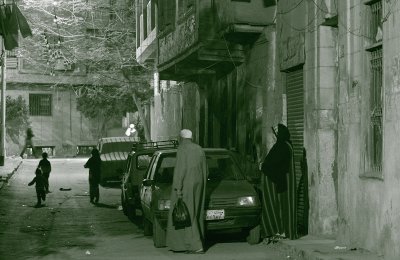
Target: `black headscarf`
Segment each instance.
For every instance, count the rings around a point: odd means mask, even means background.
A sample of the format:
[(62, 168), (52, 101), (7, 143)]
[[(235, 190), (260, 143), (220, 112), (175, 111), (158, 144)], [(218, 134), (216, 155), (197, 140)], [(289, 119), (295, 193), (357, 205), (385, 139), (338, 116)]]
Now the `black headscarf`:
[(282, 124), (278, 124), (278, 129), (277, 140), (276, 142), (267, 155), (262, 165), (262, 170), (271, 181), (276, 184), (276, 188), (278, 193), (285, 192), (287, 189), (287, 175), (289, 171), (292, 157), (292, 153), (290, 137), (290, 133), (287, 127)]
[(277, 141), (280, 142), (291, 142), (290, 139), (290, 133), (288, 129), (285, 125), (281, 124), (278, 124), (278, 128)]

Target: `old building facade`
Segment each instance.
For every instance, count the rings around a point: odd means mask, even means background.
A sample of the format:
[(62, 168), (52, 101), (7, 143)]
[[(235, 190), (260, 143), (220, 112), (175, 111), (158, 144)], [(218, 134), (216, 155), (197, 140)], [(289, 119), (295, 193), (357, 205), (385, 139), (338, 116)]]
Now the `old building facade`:
[[(90, 39), (97, 38), (97, 48), (104, 50), (99, 55), (99, 59), (103, 59), (103, 54), (110, 53), (109, 43), (105, 40), (107, 35), (111, 34), (129, 24), (126, 17), (129, 4), (133, 6), (133, 1), (104, 1), (86, 1), (84, 5), (75, 3), (60, 3), (54, 1), (38, 3), (41, 7), (26, 1), (19, 3), (30, 21), (33, 33), (32, 37), (20, 40), (19, 48), (7, 52), (7, 71), (6, 75), (7, 89), (6, 95), (13, 97), (22, 96), (28, 106), (30, 123), (34, 134), (33, 142), (35, 147), (39, 149), (44, 148), (54, 156), (72, 156), (77, 154), (77, 148), (96, 145), (99, 138), (105, 136), (123, 136), (127, 127), (123, 125), (123, 115), (117, 115), (108, 122), (104, 129), (97, 120), (90, 120), (84, 117), (77, 109), (77, 98), (80, 94), (81, 86), (116, 86), (121, 81), (111, 79), (109, 75), (101, 75), (93, 61), (97, 57), (86, 57)], [(6, 146), (8, 155), (19, 155), (24, 144), (25, 136), (20, 136), (20, 141), (9, 140)], [(70, 46), (67, 42), (74, 42), (78, 40), (82, 40), (79, 46)], [(107, 61), (105, 57), (99, 64), (105, 64)], [(98, 39), (105, 39), (100, 44)]]
[[(137, 45), (138, 49), (151, 46), (151, 59), (157, 72), (153, 111), (163, 111), (163, 118), (159, 112), (152, 113), (154, 139), (163, 132), (177, 133), (184, 123), (185, 115), (193, 120), (187, 125), (195, 131), (202, 146), (234, 148), (241, 154), (247, 171), (253, 171), (275, 141), (271, 127), (281, 122), (287, 124), (292, 134), (300, 194), (302, 188), (303, 207), (299, 210), (304, 235), (308, 234), (337, 239), (339, 243), (362, 248), (384, 255), (388, 259), (398, 259), (400, 253), (398, 246), (399, 208), (395, 202), (399, 199), (397, 170), (400, 166), (396, 157), (399, 124), (397, 119), (399, 33), (397, 29), (399, 8), (396, 0), (357, 0), (339, 1), (335, 0), (225, 1), (155, 1), (138, 0), (137, 4), (141, 9), (139, 32), (147, 20), (147, 28), (152, 28)], [(308, 173), (302, 173), (299, 164), (306, 154)], [(162, 80), (174, 80), (174, 87)], [(148, 26), (150, 18), (154, 26)], [(151, 36), (151, 43), (145, 42)]]

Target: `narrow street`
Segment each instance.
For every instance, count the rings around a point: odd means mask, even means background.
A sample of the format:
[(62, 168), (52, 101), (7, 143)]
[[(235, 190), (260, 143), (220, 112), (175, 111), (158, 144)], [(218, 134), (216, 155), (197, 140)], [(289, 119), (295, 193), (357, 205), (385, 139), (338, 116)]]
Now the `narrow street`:
[[(254, 246), (249, 245), (241, 239), (231, 235), (225, 235), (208, 242), (209, 246), (205, 255), (191, 255), (171, 252), (166, 248), (154, 248), (152, 238), (144, 236), (140, 223), (140, 219), (135, 223), (130, 222), (120, 209), (120, 189), (100, 189), (100, 203), (96, 206), (89, 203), (87, 176), (87, 169), (82, 168), (86, 159), (51, 159), (53, 169), (50, 178), (50, 191), (42, 208), (34, 208), (36, 197), (34, 186), (27, 186), (33, 178), (37, 160), (25, 160), (17, 172), (12, 178), (7, 186), (0, 191), (0, 259), (137, 259), (253, 259), (286, 259), (286, 255), (279, 251), (278, 246), (261, 243)], [(63, 191), (59, 188), (70, 189)]]

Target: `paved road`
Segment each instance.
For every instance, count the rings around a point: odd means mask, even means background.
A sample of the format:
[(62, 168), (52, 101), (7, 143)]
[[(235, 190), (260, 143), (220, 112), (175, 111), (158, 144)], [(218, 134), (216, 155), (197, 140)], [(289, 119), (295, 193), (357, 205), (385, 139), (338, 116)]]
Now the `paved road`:
[[(132, 223), (125, 217), (120, 209), (120, 190), (100, 188), (100, 204), (96, 206), (89, 204), (87, 176), (87, 169), (82, 168), (86, 159), (51, 159), (53, 170), (50, 177), (50, 188), (52, 192), (48, 195), (45, 206), (41, 208), (34, 208), (36, 201), (35, 187), (26, 185), (32, 180), (38, 160), (25, 160), (7, 186), (0, 190), (0, 259), (113, 259), (216, 259), (220, 260), (235, 259), (269, 259), (273, 260), (286, 259), (286, 255), (280, 251), (276, 245), (267, 245), (262, 243), (252, 246), (232, 235), (224, 235), (216, 238), (210, 243), (210, 247), (205, 255), (190, 255), (179, 253), (174, 253), (165, 248), (154, 248), (152, 238), (144, 236), (140, 223)], [(71, 188), (71, 191), (60, 191), (60, 188)]]

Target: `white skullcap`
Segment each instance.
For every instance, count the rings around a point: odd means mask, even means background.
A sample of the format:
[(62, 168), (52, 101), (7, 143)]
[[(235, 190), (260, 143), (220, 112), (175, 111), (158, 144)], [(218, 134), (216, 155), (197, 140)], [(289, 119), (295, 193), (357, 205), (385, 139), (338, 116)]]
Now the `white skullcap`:
[(134, 124), (129, 124), (131, 125), (128, 127), (133, 128), (136, 126)]
[(191, 139), (192, 137), (192, 133), (191, 131), (187, 129), (184, 129), (180, 131), (180, 135), (182, 138)]

